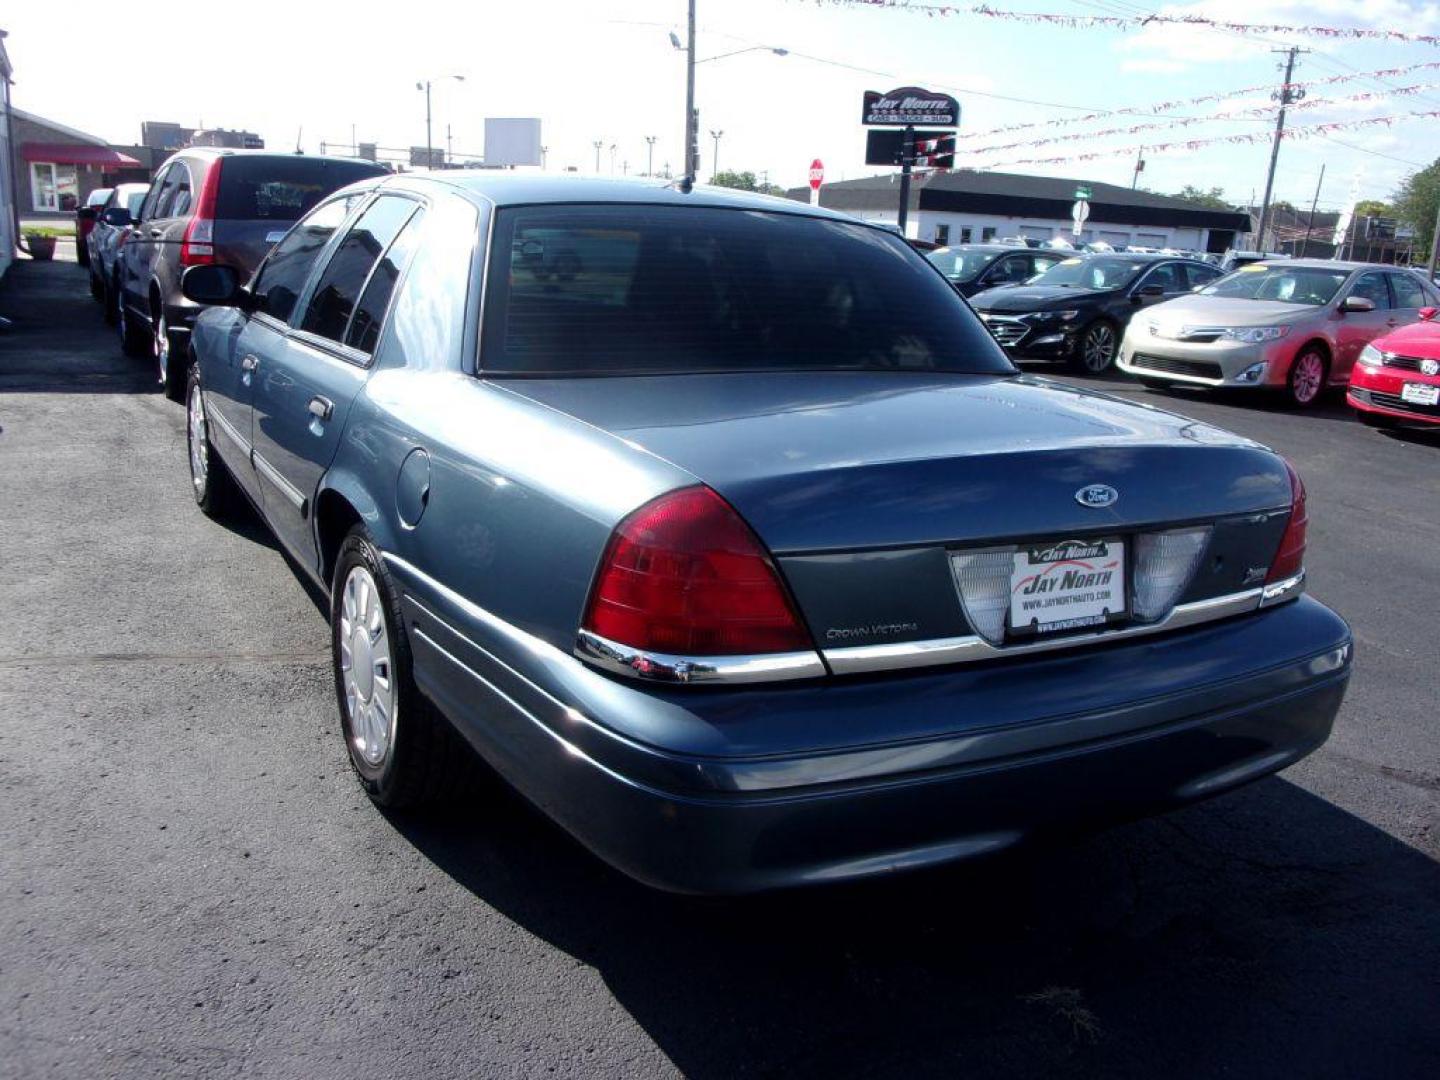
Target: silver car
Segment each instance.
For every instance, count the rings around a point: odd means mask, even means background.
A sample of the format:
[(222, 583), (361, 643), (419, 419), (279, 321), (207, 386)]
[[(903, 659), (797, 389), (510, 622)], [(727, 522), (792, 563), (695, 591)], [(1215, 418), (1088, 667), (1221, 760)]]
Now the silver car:
[(1440, 290), (1406, 269), (1375, 264), (1313, 260), (1289, 260), (1247, 264), (1191, 295), (1156, 305), (1131, 320), (1121, 346), (1118, 368), (1157, 388), (1173, 384), (1262, 388), (1283, 391), (1294, 405), (1312, 405), (1327, 387), (1348, 385), (1352, 369), (1366, 343), (1397, 326), (1418, 320), (1422, 308), (1440, 306)]

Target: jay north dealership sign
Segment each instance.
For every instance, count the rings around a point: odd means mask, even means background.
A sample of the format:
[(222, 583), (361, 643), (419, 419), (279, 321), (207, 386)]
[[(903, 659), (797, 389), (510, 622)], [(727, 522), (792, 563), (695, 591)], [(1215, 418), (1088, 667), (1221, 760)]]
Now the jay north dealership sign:
[(868, 126), (903, 126), (921, 124), (943, 127), (958, 127), (960, 120), (960, 105), (953, 96), (931, 92), (917, 87), (904, 87), (885, 94), (866, 90), (863, 100), (862, 124)]

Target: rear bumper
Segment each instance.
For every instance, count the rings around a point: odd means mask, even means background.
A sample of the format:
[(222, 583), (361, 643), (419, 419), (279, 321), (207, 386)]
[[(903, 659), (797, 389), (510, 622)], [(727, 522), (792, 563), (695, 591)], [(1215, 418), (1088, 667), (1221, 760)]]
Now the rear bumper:
[[(402, 583), (417, 680), (483, 756), (521, 792), (607, 862), (643, 882), (676, 892), (731, 893), (858, 878), (987, 854), (1050, 831), (1146, 813), (1206, 797), (1289, 766), (1325, 741), (1345, 692), (1352, 658), (1345, 622), (1309, 598), (1196, 631), (1079, 653), (884, 677), (818, 680), (782, 688), (653, 690), (595, 672), (573, 658), (457, 605), (394, 566)], [(884, 742), (862, 736), (859, 729), (888, 717), (895, 736)], [(780, 735), (811, 732), (808, 749), (780, 749)], [(751, 743), (767, 721), (777, 740), (772, 752)]]

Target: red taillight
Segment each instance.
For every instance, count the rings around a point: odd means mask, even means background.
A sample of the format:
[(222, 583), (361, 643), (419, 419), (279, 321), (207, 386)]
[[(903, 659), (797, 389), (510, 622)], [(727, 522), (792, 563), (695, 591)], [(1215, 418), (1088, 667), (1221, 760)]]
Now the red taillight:
[(735, 511), (711, 489), (701, 486), (668, 493), (641, 507), (618, 525), (604, 553), (584, 618), (584, 628), (610, 641), (650, 652), (696, 657), (800, 651), (813, 648), (764, 547)]
[(202, 186), (195, 213), (188, 224), (183, 237), (179, 257), (180, 264), (185, 267), (216, 262), (213, 244), (214, 240), (214, 219), (223, 159), (216, 159), (211, 163)]
[(1289, 476), (1292, 493), (1292, 507), (1289, 519), (1275, 558), (1266, 579), (1267, 585), (1293, 578), (1302, 572), (1306, 544), (1308, 519), (1306, 490), (1298, 473), (1287, 460), (1285, 464)]

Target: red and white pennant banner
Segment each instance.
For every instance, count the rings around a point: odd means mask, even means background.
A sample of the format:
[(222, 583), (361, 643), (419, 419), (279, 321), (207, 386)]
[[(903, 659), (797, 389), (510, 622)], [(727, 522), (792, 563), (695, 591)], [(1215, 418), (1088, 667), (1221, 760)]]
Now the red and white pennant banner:
[[(1022, 165), (1046, 165), (1095, 160), (1143, 152), (1148, 155), (1197, 150), (1206, 146), (1225, 144), (1243, 144), (1269, 142), (1274, 133), (1268, 130), (1166, 143), (1147, 143), (1143, 146), (1127, 146), (1082, 153), (1064, 154), (1056, 156), (1009, 159), (972, 166), (978, 169), (989, 169)], [(1396, 123), (1440, 117), (1440, 109), (1389, 116), (1333, 122), (1285, 129), (1283, 139), (1302, 139), (1335, 131), (1350, 130), (1374, 126), (1390, 126)]]
[(1174, 25), (1252, 34), (1284, 34), (1333, 39), (1366, 39), (1440, 46), (1440, 35), (1411, 33), (1403, 31), (1358, 27), (1306, 26), (1231, 22), (1196, 14), (1153, 14), (1129, 16), (1109, 15), (1081, 15), (1014, 11), (994, 8), (984, 4), (971, 6), (925, 3), (914, 0), (827, 0), (838, 5), (895, 9), (942, 17), (970, 14), (1000, 20), (1037, 24), (1041, 23), (1073, 28), (1096, 27), (1121, 30), (1130, 30), (1159, 25)]

